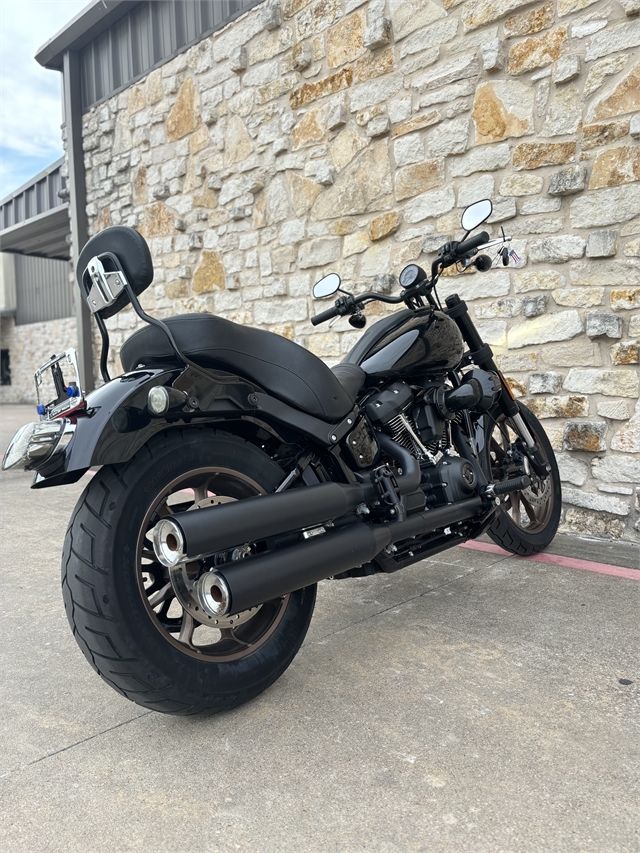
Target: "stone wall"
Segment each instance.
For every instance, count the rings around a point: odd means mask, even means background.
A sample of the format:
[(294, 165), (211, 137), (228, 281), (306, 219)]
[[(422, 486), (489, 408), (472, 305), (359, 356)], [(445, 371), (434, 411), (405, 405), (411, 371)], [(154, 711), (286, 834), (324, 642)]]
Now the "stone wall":
[[(159, 317), (189, 311), (210, 311), (240, 323), (265, 327), (297, 341), (331, 363), (342, 359), (358, 337), (345, 320), (314, 330), (308, 318), (322, 307), (310, 299), (311, 284), (328, 271), (337, 271), (352, 290), (396, 288), (398, 272), (410, 261), (425, 263), (443, 241), (460, 237), (460, 209), (482, 196), (494, 199), (491, 233), (506, 229), (521, 260), (517, 267), (444, 279), (440, 296), (457, 290), (469, 301), (483, 336), (491, 343), (513, 387), (543, 421), (559, 457), (565, 490), (564, 531), (616, 537), (637, 538), (640, 471), (640, 422), (638, 352), (640, 329), (640, 45), (639, 0), (560, 0), (543, 3), (524, 0), (270, 0), (89, 112), (84, 119), (89, 214), (94, 232), (112, 223), (133, 224), (148, 238), (158, 272), (142, 302)], [(138, 324), (130, 311), (111, 322), (115, 349)], [(371, 321), (386, 310), (377, 304), (367, 310)]]
[(34, 379), (35, 370), (43, 364), (54, 354), (58, 354), (70, 347), (77, 347), (77, 330), (76, 321), (74, 317), (21, 325), (16, 325), (13, 317), (3, 317), (0, 321), (0, 340), (3, 348), (10, 350), (11, 385), (0, 387), (0, 403), (36, 403)]

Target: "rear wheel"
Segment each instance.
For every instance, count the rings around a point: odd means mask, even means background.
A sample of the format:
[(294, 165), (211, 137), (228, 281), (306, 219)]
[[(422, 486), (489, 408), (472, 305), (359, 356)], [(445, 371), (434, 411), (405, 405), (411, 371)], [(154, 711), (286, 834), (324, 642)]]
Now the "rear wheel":
[[(80, 648), (94, 668), (114, 689), (141, 705), (166, 713), (188, 715), (208, 715), (235, 707), (260, 694), (282, 674), (295, 656), (306, 634), (315, 603), (314, 585), (230, 617), (213, 620), (190, 601), (169, 571), (156, 560), (148, 533), (163, 516), (272, 492), (283, 478), (283, 470), (258, 448), (234, 436), (206, 429), (192, 428), (158, 435), (128, 463), (103, 468), (92, 480), (79, 501), (67, 533), (63, 558), (63, 594), (68, 617)], [(221, 561), (242, 559), (253, 551), (249, 543), (210, 560), (190, 562), (183, 570), (191, 582)]]
[[(512, 553), (525, 556), (542, 551), (551, 543), (557, 531), (561, 513), (561, 488), (559, 474), (554, 452), (540, 422), (525, 405), (518, 403), (523, 418), (551, 469), (548, 477), (540, 478), (532, 470), (528, 473), (532, 481), (526, 489), (509, 493), (492, 525), (488, 529), (488, 535), (498, 544)], [(511, 421), (497, 409), (485, 416), (485, 427), (484, 464), (485, 472), (491, 481), (497, 483), (514, 476), (523, 462), (522, 443)]]

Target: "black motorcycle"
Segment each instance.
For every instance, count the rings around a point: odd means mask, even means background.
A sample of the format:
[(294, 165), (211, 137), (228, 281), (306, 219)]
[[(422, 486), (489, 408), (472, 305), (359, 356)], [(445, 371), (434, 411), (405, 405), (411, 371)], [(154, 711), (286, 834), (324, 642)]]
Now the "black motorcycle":
[[(490, 200), (468, 206), (461, 219), (466, 238), (442, 246), (428, 273), (413, 263), (400, 272), (400, 295), (367, 292), (356, 296), (341, 289), (340, 277), (330, 273), (313, 288), (317, 298), (339, 294), (332, 307), (312, 319), (313, 325), (345, 315), (356, 329), (365, 326), (363, 307), (374, 300), (405, 306), (367, 329), (343, 362), (332, 369), (304, 348), (283, 337), (204, 313), (180, 315), (161, 322), (146, 314), (137, 298), (153, 281), (153, 266), (146, 242), (133, 228), (111, 227), (93, 237), (81, 251), (77, 281), (102, 334), (101, 371), (105, 384), (86, 396), (62, 371), (77, 370), (73, 349), (53, 358), (35, 374), (39, 400), (49, 382), (53, 398), (39, 405), (40, 421), (23, 427), (13, 439), (2, 465), (36, 471), (33, 489), (77, 482), (89, 469), (99, 467), (81, 496), (67, 532), (62, 561), (62, 592), (72, 631), (90, 664), (115, 690), (147, 708), (171, 714), (206, 715), (233, 708), (261, 693), (283, 673), (301, 646), (313, 614), (317, 581), (390, 573), (487, 532), (495, 542), (516, 555), (528, 555), (548, 547), (557, 529), (561, 508), (560, 482), (553, 450), (538, 420), (511, 392), (458, 295), (449, 295), (443, 308), (435, 290), (439, 276), (446, 267), (489, 269), (493, 263), (479, 248), (496, 247), (498, 263), (509, 263), (508, 236), (491, 241), (487, 232), (467, 236), (491, 215)], [(107, 370), (109, 341), (105, 320), (130, 304), (147, 325), (130, 337), (119, 351), (125, 374), (111, 380)]]

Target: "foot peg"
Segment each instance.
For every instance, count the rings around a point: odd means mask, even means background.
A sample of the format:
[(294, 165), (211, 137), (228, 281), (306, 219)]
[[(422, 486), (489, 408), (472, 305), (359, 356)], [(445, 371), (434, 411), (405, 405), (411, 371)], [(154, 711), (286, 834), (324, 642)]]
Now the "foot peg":
[(491, 497), (503, 495), (514, 491), (518, 491), (528, 487), (531, 483), (531, 478), (525, 475), (498, 483), (492, 483), (487, 486), (485, 490), (485, 494)]

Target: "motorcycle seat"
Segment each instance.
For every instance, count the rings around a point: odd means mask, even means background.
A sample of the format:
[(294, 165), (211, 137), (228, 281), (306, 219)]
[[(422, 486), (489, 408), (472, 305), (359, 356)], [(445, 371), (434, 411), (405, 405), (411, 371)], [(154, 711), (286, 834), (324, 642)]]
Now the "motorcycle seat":
[[(353, 407), (358, 393), (364, 384), (365, 374), (357, 365), (338, 365), (334, 372), (312, 353), (290, 340), (268, 331), (241, 325), (208, 313), (197, 313), (176, 316), (165, 320), (182, 352), (200, 366), (225, 370), (251, 380), (282, 401), (314, 416), (332, 422), (340, 421)], [(130, 336), (121, 347), (120, 358), (124, 371), (128, 372), (140, 366), (146, 367), (174, 362), (176, 357), (165, 334), (158, 328), (147, 325)]]
[(360, 391), (364, 384), (366, 378), (366, 374), (363, 369), (356, 364), (346, 363), (341, 363), (332, 367), (331, 370), (354, 403)]

